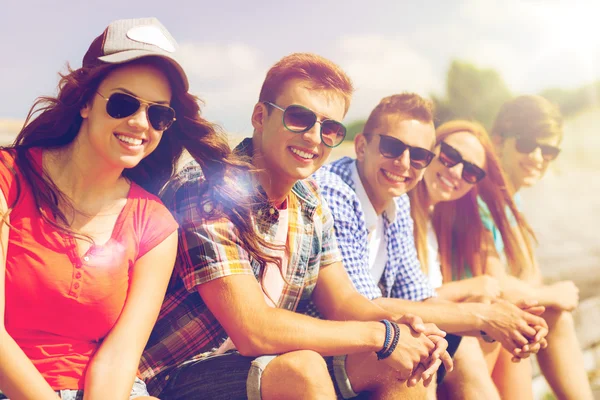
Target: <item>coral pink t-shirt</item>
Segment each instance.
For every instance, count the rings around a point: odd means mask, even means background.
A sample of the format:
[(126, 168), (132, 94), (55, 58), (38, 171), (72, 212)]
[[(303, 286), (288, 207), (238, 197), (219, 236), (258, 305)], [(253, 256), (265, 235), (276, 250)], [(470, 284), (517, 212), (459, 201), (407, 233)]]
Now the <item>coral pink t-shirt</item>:
[[(0, 156), (0, 188), (12, 210), (9, 215), (11, 225), (6, 263), (5, 322), (7, 331), (29, 358), (54, 390), (71, 389), (83, 389), (86, 368), (92, 356), (116, 322), (125, 304), (133, 267), (138, 259), (159, 244), (177, 229), (177, 223), (158, 198), (132, 182), (125, 206), (118, 217), (110, 239), (106, 244), (91, 247), (87, 253), (80, 257), (73, 237), (59, 232), (42, 219), (36, 207), (31, 188), (21, 176), (15, 164), (13, 152), (2, 150)], [(41, 170), (42, 150), (33, 148), (30, 153), (38, 169)], [(20, 196), (17, 201), (17, 179), (20, 183)], [(15, 179), (13, 172), (5, 163), (13, 168), (19, 178)]]

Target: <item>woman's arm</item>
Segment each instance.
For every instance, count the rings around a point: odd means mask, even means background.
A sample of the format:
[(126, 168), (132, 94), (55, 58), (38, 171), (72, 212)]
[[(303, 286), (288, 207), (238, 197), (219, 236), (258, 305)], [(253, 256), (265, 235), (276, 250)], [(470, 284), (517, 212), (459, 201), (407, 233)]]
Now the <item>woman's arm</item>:
[(458, 302), (469, 301), (475, 299), (488, 300), (492, 300), (498, 297), (501, 292), (499, 280), (489, 275), (482, 275), (473, 278), (469, 278), (461, 280), (444, 283), (440, 288), (436, 289), (439, 298), (448, 301)]
[(502, 262), (494, 247), (488, 249), (488, 255), (486, 267), (486, 272), (499, 280), (503, 299), (515, 303), (522, 300), (535, 300), (539, 305), (568, 311), (572, 310), (577, 306), (579, 299), (579, 289), (570, 281), (563, 281), (548, 285), (543, 285), (540, 271), (535, 260), (533, 260), (533, 268), (525, 269), (530, 272), (525, 276), (517, 277), (508, 274), (505, 266)]
[(5, 292), (6, 258), (9, 234), (9, 222), (7, 200), (0, 191), (0, 215), (5, 216), (0, 221), (0, 336), (0, 390), (9, 398), (14, 400), (39, 399), (58, 399), (57, 395), (25, 354), (6, 330), (4, 322), (5, 314)]
[(134, 265), (132, 280), (125, 306), (117, 322), (105, 339), (91, 361), (86, 374), (84, 396), (84, 400), (107, 399), (128, 399), (132, 388), (139, 364), (141, 355), (157, 319), (174, 265), (177, 247), (177, 232), (173, 232), (170, 236), (138, 260)]

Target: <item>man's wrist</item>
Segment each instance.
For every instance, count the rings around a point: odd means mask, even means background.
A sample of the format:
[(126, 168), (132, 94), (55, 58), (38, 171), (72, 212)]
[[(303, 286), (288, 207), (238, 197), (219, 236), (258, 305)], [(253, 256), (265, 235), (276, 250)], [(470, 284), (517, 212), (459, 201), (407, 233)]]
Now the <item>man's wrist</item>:
[(458, 306), (463, 312), (464, 318), (468, 325), (473, 327), (476, 331), (485, 330), (488, 325), (486, 315), (486, 309), (489, 309), (489, 305), (478, 303), (459, 303)]
[(368, 342), (369, 350), (376, 352), (380, 350), (385, 341), (386, 335), (386, 329), (385, 325), (377, 321), (371, 322), (364, 322), (369, 325), (370, 329), (370, 338)]

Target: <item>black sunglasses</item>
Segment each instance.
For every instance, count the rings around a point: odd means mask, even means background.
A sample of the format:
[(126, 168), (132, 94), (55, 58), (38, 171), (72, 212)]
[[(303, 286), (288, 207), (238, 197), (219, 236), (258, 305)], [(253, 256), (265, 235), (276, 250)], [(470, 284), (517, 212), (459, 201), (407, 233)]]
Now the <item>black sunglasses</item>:
[(463, 163), (462, 179), (468, 183), (473, 184), (477, 183), (486, 176), (486, 172), (478, 166), (474, 164), (464, 160), (460, 152), (445, 142), (441, 142), (440, 153), (438, 157), (439, 161), (447, 168), (451, 168), (460, 163)]
[(555, 146), (548, 145), (539, 143), (533, 138), (519, 137), (517, 135), (515, 143), (516, 150), (520, 153), (525, 154), (530, 154), (538, 148), (540, 148), (542, 154), (542, 158), (546, 161), (551, 161), (557, 158), (561, 150), (561, 149)]
[(309, 131), (318, 121), (320, 124), (320, 136), (323, 143), (328, 147), (332, 148), (338, 146), (344, 139), (346, 135), (346, 127), (340, 122), (330, 119), (325, 119), (319, 122), (316, 113), (305, 107), (298, 105), (290, 105), (285, 109), (273, 103), (267, 101), (263, 101), (264, 104), (271, 106), (279, 110), (283, 111), (283, 124), (286, 129), (295, 133), (303, 133)]
[(128, 117), (135, 114), (143, 104), (148, 104), (147, 113), (147, 118), (154, 129), (158, 131), (163, 131), (169, 128), (175, 120), (175, 110), (171, 107), (150, 102), (144, 101), (126, 93), (117, 92), (112, 94), (107, 98), (101, 94), (97, 93), (102, 98), (107, 101), (106, 108), (107, 114), (113, 118), (120, 119)]
[(428, 166), (436, 155), (432, 152), (424, 148), (411, 146), (394, 137), (386, 135), (380, 134), (362, 133), (366, 136), (380, 136), (379, 147), (380, 154), (387, 158), (394, 159), (399, 157), (408, 149), (409, 151), (410, 165), (416, 169), (422, 169)]

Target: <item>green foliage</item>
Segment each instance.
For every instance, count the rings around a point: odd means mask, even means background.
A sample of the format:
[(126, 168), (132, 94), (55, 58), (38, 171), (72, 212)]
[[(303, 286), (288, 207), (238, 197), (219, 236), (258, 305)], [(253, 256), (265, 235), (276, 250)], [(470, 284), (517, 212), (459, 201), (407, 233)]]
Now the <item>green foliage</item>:
[(438, 125), (451, 119), (461, 119), (476, 120), (489, 129), (498, 110), (503, 103), (512, 97), (511, 93), (500, 74), (496, 70), (487, 68), (483, 69), (465, 61), (455, 60), (451, 64), (447, 74), (446, 89), (446, 98), (432, 96), (436, 109), (436, 124)]
[(366, 120), (360, 119), (362, 120), (356, 120), (352, 122), (346, 126), (347, 130), (347, 133), (345, 139), (347, 141), (353, 141), (356, 135), (361, 132), (364, 127)]
[(590, 84), (574, 89), (567, 89), (553, 88), (545, 90), (540, 95), (559, 106), (561, 111), (564, 116), (570, 116), (593, 106), (598, 106), (600, 102), (600, 81), (596, 82), (597, 83)]

